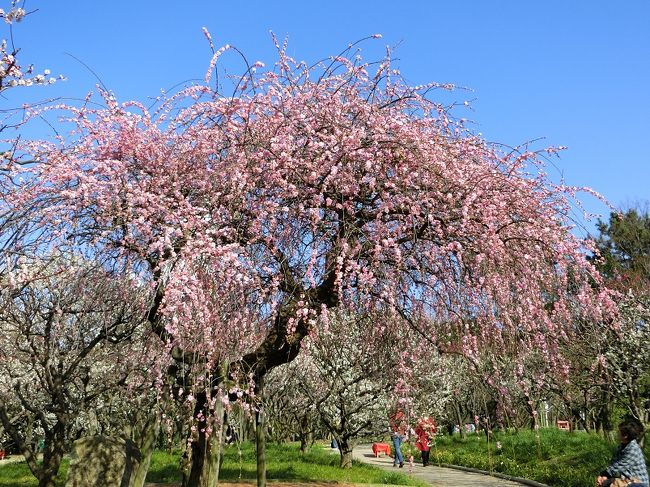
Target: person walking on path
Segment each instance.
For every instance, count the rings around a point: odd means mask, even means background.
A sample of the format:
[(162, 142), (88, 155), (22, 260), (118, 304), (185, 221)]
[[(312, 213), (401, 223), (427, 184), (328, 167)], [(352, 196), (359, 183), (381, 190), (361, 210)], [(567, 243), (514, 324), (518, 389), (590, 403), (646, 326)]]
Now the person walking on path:
[(402, 442), (406, 439), (407, 429), (408, 427), (406, 422), (404, 412), (398, 410), (390, 416), (389, 421), (392, 441), (394, 449), (393, 466), (399, 466), (401, 469), (404, 465), (404, 459), (401, 450)]
[(421, 453), (422, 462), (425, 467), (429, 465), (430, 448), (433, 436), (436, 432), (436, 425), (432, 418), (427, 416), (419, 419), (414, 432), (417, 437), (417, 440), (415, 445)]
[[(529, 487), (521, 483), (476, 472), (471, 472), (431, 465), (427, 467), (422, 467), (420, 463), (413, 466), (412, 472), (408, 475), (435, 487), (451, 486), (458, 487)], [(370, 444), (356, 445), (353, 451), (354, 460), (380, 468), (388, 472), (394, 471), (393, 459), (383, 456), (376, 457), (373, 452)], [(541, 484), (535, 484), (539, 487), (548, 487)]]

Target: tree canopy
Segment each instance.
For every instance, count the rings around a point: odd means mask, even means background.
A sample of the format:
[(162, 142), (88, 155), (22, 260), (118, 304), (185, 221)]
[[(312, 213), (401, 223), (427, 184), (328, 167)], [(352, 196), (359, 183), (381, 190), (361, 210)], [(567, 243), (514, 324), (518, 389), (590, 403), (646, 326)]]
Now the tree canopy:
[(410, 326), (426, 344), (439, 352), (463, 354), (473, 360), (523, 350), (561, 371), (562, 342), (576, 332), (576, 319), (609, 324), (616, 308), (607, 291), (593, 286), (601, 277), (584, 255), (582, 243), (571, 234), (566, 215), (575, 190), (551, 183), (539, 169), (553, 148), (537, 153), (524, 148), (505, 151), (474, 133), (433, 95), (447, 85), (408, 86), (387, 59), (378, 64), (364, 62), (351, 50), (313, 66), (293, 61), (280, 45), (275, 67), (250, 66), (228, 95), (209, 83), (211, 71), (226, 48), (216, 50), (205, 83), (186, 87), (151, 109), (137, 102), (120, 103), (108, 92), (79, 106), (54, 105), (31, 112), (33, 118), (59, 113), (59, 135), (50, 140), (17, 141), (15, 153), (0, 166), (0, 219), (8, 263), (19, 254), (37, 254), (53, 248), (77, 252), (98, 260), (107, 271), (126, 275), (152, 290), (142, 315), (178, 366), (167, 369), (182, 372), (187, 400), (195, 400), (199, 439), (208, 437), (213, 427), (205, 422), (225, 396), (223, 363), (235, 365), (245, 378), (258, 379), (275, 366), (295, 359), (303, 339), (318, 326), (326, 326), (332, 309), (370, 316), (380, 310), (383, 320), (366, 324), (372, 327)]

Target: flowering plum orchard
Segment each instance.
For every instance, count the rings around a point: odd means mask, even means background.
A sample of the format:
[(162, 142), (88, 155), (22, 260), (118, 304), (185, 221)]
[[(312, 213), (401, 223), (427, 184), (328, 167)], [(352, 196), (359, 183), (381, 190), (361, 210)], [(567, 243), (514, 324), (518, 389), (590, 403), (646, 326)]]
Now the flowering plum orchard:
[[(254, 63), (227, 95), (206, 76), (206, 83), (187, 87), (150, 109), (137, 102), (120, 103), (104, 91), (101, 105), (53, 106), (32, 115), (60, 112), (59, 132), (71, 131), (52, 140), (24, 141), (0, 169), (3, 226), (11, 229), (13, 249), (46, 247), (73, 248), (95, 256), (150, 286), (153, 296), (146, 310), (147, 320), (177, 365), (172, 370), (193, 370), (195, 379), (186, 385), (184, 398), (195, 403), (196, 437), (192, 444), (193, 464), (187, 485), (211, 485), (216, 481), (214, 467), (218, 450), (209, 440), (224, 394), (225, 364), (235, 364), (244, 376), (256, 381), (274, 367), (295, 359), (302, 341), (316, 326), (327, 326), (329, 310), (344, 309), (356, 314), (382, 310), (389, 319), (366, 326), (393, 326), (406, 320), (433, 348), (477, 358), (486, 349), (497, 355), (518, 348), (537, 354), (540, 359), (561, 369), (560, 344), (572, 335), (575, 317), (605, 323), (616, 310), (607, 293), (592, 286), (599, 278), (570, 229), (567, 217), (575, 189), (552, 184), (540, 169), (545, 156), (556, 149), (536, 153), (525, 149), (502, 151), (469, 130), (432, 96), (447, 85), (407, 86), (387, 58), (379, 64), (365, 63), (351, 50), (313, 66), (294, 61), (278, 46), (279, 60), (271, 70)], [(216, 50), (210, 70), (216, 65), (227, 48)]]
[[(0, 337), (0, 424), (25, 458), (30, 469), (37, 478), (41, 487), (52, 487), (73, 430), (78, 428), (82, 417), (92, 410), (96, 416), (101, 414), (100, 403), (117, 389), (129, 384), (135, 392), (138, 372), (147, 362), (150, 374), (154, 360), (144, 361), (141, 355), (156, 357), (140, 335), (146, 293), (140, 292), (122, 276), (111, 276), (94, 264), (60, 254), (29, 260), (21, 258), (11, 263), (0, 297), (0, 322), (2, 326)], [(37, 459), (39, 439), (44, 439), (42, 462)], [(150, 375), (139, 375), (140, 380), (151, 383)]]
[[(340, 313), (331, 313), (328, 325), (306, 338), (304, 349), (293, 363), (274, 370), (275, 381), (281, 380), (284, 375), (293, 377), (292, 386), (317, 412), (320, 420), (332, 437), (336, 439), (341, 458), (341, 466), (347, 468), (352, 467), (352, 450), (361, 438), (376, 438), (385, 435), (388, 430), (387, 412), (390, 407), (393, 388), (399, 372), (399, 363), (402, 351), (399, 339), (408, 333), (397, 333), (390, 327), (372, 325), (383, 321), (382, 315), (351, 316)], [(289, 371), (281, 370), (289, 367)]]

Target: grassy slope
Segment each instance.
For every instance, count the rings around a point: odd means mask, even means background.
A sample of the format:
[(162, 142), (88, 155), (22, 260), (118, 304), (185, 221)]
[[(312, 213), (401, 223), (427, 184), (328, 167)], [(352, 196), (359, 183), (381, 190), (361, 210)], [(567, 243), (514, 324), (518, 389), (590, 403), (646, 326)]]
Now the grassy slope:
[[(484, 435), (470, 435), (463, 440), (458, 436), (438, 437), (431, 453), (431, 459), (434, 464), (438, 462), (467, 466), (489, 471), (493, 471), (530, 479), (558, 487), (592, 487), (598, 473), (608, 465), (615, 445), (596, 435), (590, 435), (583, 432), (567, 432), (554, 429), (540, 430), (538, 437), (533, 431), (521, 431), (516, 434), (499, 433), (489, 443)], [(496, 441), (500, 443), (501, 448), (497, 448)]]

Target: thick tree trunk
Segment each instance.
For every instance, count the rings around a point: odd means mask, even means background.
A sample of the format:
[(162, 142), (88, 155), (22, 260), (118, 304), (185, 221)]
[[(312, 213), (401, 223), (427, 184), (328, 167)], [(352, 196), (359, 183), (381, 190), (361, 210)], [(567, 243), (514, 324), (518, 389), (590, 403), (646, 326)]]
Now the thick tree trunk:
[(580, 414), (584, 412), (579, 408), (571, 408), (569, 405), (569, 409), (571, 416), (571, 423), (576, 425), (576, 429), (584, 429), (587, 433), (591, 433), (591, 428), (586, 414)]
[(139, 433), (139, 438), (134, 439), (139, 448), (142, 455), (142, 460), (138, 466), (134, 478), (133, 487), (143, 487), (148, 470), (158, 434), (160, 425), (160, 419), (159, 415), (156, 411), (154, 414), (150, 414)]
[(300, 453), (302, 454), (306, 454), (308, 450), (308, 439), (306, 435), (301, 433), (300, 438)]
[(220, 467), (221, 442), (215, 433), (207, 437), (204, 432), (200, 432), (198, 440), (193, 442), (191, 446), (191, 466), (189, 474), (184, 480), (183, 487), (216, 487), (218, 483), (219, 465)]
[(306, 415), (301, 419), (300, 438), (300, 450), (301, 454), (305, 454), (309, 449), (311, 438), (311, 432), (310, 427), (309, 420)]
[[(216, 487), (218, 483), (219, 470), (222, 451), (223, 423), (224, 410), (222, 402), (218, 400), (215, 404), (216, 408), (212, 413), (217, 417), (217, 424), (213, 424), (213, 431), (208, 435), (205, 430), (210, 426), (202, 415), (197, 425), (198, 435), (198, 439), (191, 444), (190, 462), (190, 469), (189, 473), (183, 480), (183, 487)], [(207, 396), (205, 392), (197, 393), (197, 404), (195, 414), (204, 408), (207, 401)]]
[(51, 429), (46, 430), (45, 435), (45, 445), (42, 462), (38, 461), (34, 446), (26, 442), (24, 437), (19, 431), (9, 416), (5, 404), (0, 399), (0, 422), (5, 431), (17, 445), (21, 453), (25, 458), (27, 464), (32, 474), (39, 480), (38, 487), (54, 487), (54, 478), (58, 473), (63, 456), (65, 445), (65, 431), (68, 420), (68, 416), (61, 416)]
[[(58, 424), (53, 430), (58, 430), (58, 437), (52, 438), (46, 444), (43, 454), (43, 462), (37, 472), (30, 466), (33, 473), (39, 478), (38, 487), (55, 487), (54, 479), (58, 472), (63, 457), (64, 445), (63, 439), (64, 435), (64, 427), (57, 428)], [(34, 460), (36, 456), (34, 455)]]
[(38, 487), (55, 487), (54, 478), (58, 472), (62, 457), (63, 456), (57, 455), (58, 459), (51, 461), (47, 468), (43, 469), (41, 475), (39, 476), (39, 480)]
[(598, 424), (602, 430), (603, 435), (607, 440), (612, 440), (614, 436), (612, 432), (613, 428), (611, 418), (612, 402), (612, 398), (609, 390), (605, 389), (602, 394), (602, 397), (600, 407), (597, 418)]
[(55, 479), (51, 476), (48, 478), (43, 478), (39, 479), (38, 486), (39, 487), (56, 487), (54, 480)]
[(338, 442), (338, 446), (340, 454), (340, 468), (352, 468), (352, 446), (347, 439), (341, 438)]

